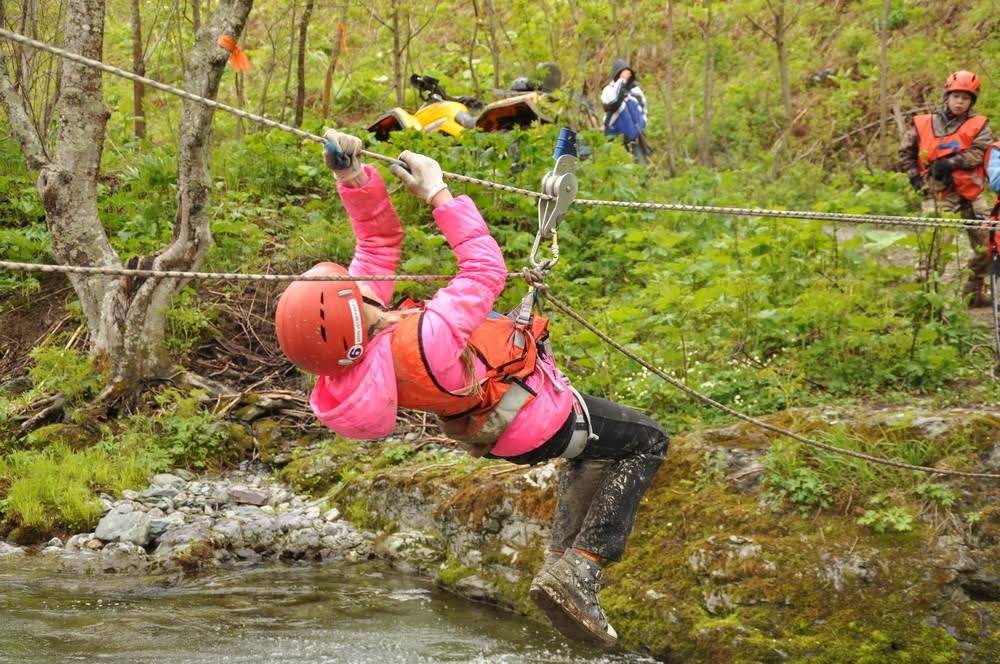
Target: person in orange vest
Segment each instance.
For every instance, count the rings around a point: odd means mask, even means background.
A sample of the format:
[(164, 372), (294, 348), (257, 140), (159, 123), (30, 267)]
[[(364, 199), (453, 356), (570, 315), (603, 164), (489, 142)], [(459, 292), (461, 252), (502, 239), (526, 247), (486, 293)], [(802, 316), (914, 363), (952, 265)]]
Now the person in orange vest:
[[(986, 179), (984, 168), (985, 152), (994, 139), (986, 117), (971, 112), (980, 92), (981, 79), (972, 71), (959, 70), (947, 77), (944, 93), (944, 107), (930, 114), (915, 115), (911, 126), (902, 139), (899, 151), (900, 169), (907, 175), (914, 190), (924, 195), (922, 210), (926, 214), (959, 212), (964, 219), (986, 219), (990, 213), (990, 205), (984, 194)], [(985, 250), (986, 236), (982, 230), (969, 228), (968, 234), (973, 256), (966, 265), (971, 272), (963, 288), (963, 294), (968, 297), (971, 307), (990, 306), (985, 282), (990, 266), (990, 258)]]
[(334, 432), (350, 439), (382, 439), (394, 432), (400, 407), (436, 414), (445, 433), (473, 454), (528, 465), (562, 457), (548, 554), (528, 593), (559, 631), (571, 638), (613, 646), (618, 637), (597, 600), (603, 565), (621, 559), (642, 498), (666, 455), (670, 438), (663, 428), (647, 415), (629, 407), (576, 391), (557, 367), (546, 339), (546, 319), (535, 315), (505, 317), (492, 309), (506, 284), (507, 270), (501, 251), (471, 197), (451, 195), (437, 161), (405, 150), (389, 168), (406, 189), (432, 208), (431, 216), (456, 256), (457, 273), (425, 303), (406, 301), (391, 307), (395, 281), (359, 278), (394, 274), (401, 260), (404, 231), (378, 170), (360, 162), (361, 139), (329, 129), (325, 135), (324, 161), (333, 172), (356, 241), (353, 258), (347, 267), (324, 261), (304, 274), (349, 279), (293, 281), (280, 296), (275, 312), (275, 334), (285, 356), (303, 370), (318, 375), (309, 402), (316, 417)]

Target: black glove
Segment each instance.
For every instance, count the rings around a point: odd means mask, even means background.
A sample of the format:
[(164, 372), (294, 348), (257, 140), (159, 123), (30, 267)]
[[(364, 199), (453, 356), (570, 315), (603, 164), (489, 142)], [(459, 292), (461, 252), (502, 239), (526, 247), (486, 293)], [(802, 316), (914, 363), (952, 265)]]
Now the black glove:
[(951, 179), (951, 174), (955, 167), (952, 159), (939, 159), (932, 162), (929, 168), (929, 172), (932, 177), (941, 182), (947, 182)]
[(921, 192), (926, 186), (923, 179), (920, 175), (915, 175), (909, 178), (909, 182), (914, 191)]

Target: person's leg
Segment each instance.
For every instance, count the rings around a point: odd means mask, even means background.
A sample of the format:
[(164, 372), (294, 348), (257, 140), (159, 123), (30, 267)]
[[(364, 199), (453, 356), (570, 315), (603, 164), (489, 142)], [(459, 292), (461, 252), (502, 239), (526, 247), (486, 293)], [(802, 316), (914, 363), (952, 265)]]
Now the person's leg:
[(590, 440), (578, 459), (582, 461), (600, 461), (606, 463), (606, 471), (594, 491), (573, 546), (611, 561), (620, 560), (625, 548), (625, 543), (633, 527), (637, 510), (643, 496), (651, 483), (667, 452), (669, 437), (660, 425), (646, 415), (631, 408), (602, 399), (584, 395), (596, 440)]
[(586, 516), (594, 494), (606, 473), (610, 461), (599, 459), (574, 458), (566, 461), (560, 471), (555, 512), (552, 528), (550, 551), (563, 552), (571, 548)]
[[(986, 291), (992, 260), (987, 250), (988, 232), (978, 228), (966, 228), (972, 253), (967, 263), (968, 277), (963, 287), (962, 294), (969, 297), (969, 306), (974, 307), (990, 306), (993, 302)], [(989, 205), (985, 198), (981, 196), (972, 202), (964, 201), (961, 214), (964, 219), (974, 220), (979, 219), (983, 220), (987, 219), (990, 213)]]
[(566, 552), (560, 557), (550, 556), (533, 581), (530, 590), (531, 597), (559, 631), (570, 638), (611, 645), (617, 641), (617, 634), (608, 621), (598, 599), (603, 563), (621, 559), (627, 537), (633, 528), (637, 508), (665, 455), (669, 440), (665, 431), (650, 418), (634, 410), (599, 398), (584, 396), (595, 438), (591, 439), (579, 456), (567, 463), (560, 485), (555, 524), (553, 528), (553, 547), (559, 546)]

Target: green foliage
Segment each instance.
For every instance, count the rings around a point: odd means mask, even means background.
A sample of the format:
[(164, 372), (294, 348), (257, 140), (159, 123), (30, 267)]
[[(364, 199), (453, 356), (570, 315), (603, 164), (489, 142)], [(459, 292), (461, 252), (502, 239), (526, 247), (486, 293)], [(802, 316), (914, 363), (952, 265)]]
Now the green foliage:
[(99, 211), (106, 224), (108, 234), (119, 251), (128, 256), (150, 254), (161, 248), (171, 237), (174, 224), (177, 186), (176, 159), (173, 148), (155, 145), (150, 142), (133, 140), (125, 146), (123, 151), (106, 158), (107, 167), (116, 167), (116, 175), (101, 182), (98, 187)]
[(164, 343), (169, 350), (188, 353), (200, 342), (207, 337), (212, 328), (213, 311), (199, 306), (198, 294), (196, 290), (190, 287), (185, 287), (174, 300), (166, 315), (169, 333)]
[[(44, 221), (44, 210), (30, 175), (25, 169), (23, 160), (14, 148), (13, 141), (0, 141), (0, 189), (6, 202), (0, 208), (0, 260), (36, 263), (46, 262), (49, 257), (49, 237)], [(9, 290), (27, 295), (38, 290), (40, 284), (33, 274), (2, 271), (0, 275), (0, 295)]]
[(101, 506), (96, 496), (101, 491), (116, 493), (125, 488), (133, 488), (147, 478), (147, 468), (133, 455), (113, 455), (102, 449), (71, 450), (67, 445), (56, 443), (43, 450), (29, 450), (19, 451), (0, 457), (0, 483), (9, 485), (6, 495), (0, 502), (0, 513), (9, 524), (41, 530), (56, 528), (67, 528), (82, 532), (93, 529), (101, 514)]
[(231, 435), (224, 422), (201, 408), (199, 398), (205, 395), (197, 390), (186, 395), (173, 388), (168, 388), (153, 397), (159, 410), (156, 414), (139, 413), (113, 427), (105, 427), (102, 438), (97, 447), (112, 456), (134, 457), (151, 472), (162, 472), (178, 466), (206, 470), (224, 468), (245, 451)]
[(34, 363), (29, 372), (33, 389), (26, 395), (30, 397), (59, 392), (71, 404), (78, 404), (95, 395), (103, 385), (104, 378), (95, 368), (90, 357), (74, 349), (55, 346), (38, 346), (29, 353)]
[[(28, 369), (31, 387), (21, 393), (9, 396), (0, 391), (0, 454), (22, 447), (26, 443), (18, 432), (18, 423), (23, 411), (38, 399), (46, 403), (61, 400), (71, 409), (85, 403), (103, 388), (105, 378), (94, 366), (90, 357), (77, 350), (50, 344), (36, 347), (29, 354), (34, 364)], [(31, 444), (30, 434), (27, 441)], [(44, 447), (44, 440), (40, 446)]]
[(385, 447), (382, 453), (383, 457), (392, 465), (397, 465), (411, 458), (416, 454), (417, 450), (413, 445), (406, 444), (394, 445)]
[(831, 492), (823, 476), (815, 470), (797, 464), (789, 453), (794, 451), (794, 447), (787, 448), (776, 442), (763, 461), (768, 494), (779, 499), (791, 502), (801, 513), (806, 514), (817, 508), (824, 509), (831, 505)]
[(954, 491), (940, 484), (924, 482), (917, 485), (915, 490), (918, 495), (931, 502), (941, 507), (951, 507), (956, 503), (957, 497)]
[(912, 531), (914, 518), (904, 507), (890, 507), (885, 509), (873, 510), (867, 510), (857, 521), (858, 525), (868, 526), (878, 533), (900, 533)]

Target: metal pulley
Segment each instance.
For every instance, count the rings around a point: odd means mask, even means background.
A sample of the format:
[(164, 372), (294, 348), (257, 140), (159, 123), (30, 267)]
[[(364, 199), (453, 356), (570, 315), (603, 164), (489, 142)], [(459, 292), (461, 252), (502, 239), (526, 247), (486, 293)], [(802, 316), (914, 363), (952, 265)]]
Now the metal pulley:
[[(532, 266), (536, 268), (545, 269), (552, 267), (558, 259), (558, 246), (556, 230), (576, 196), (578, 188), (575, 172), (577, 164), (576, 133), (568, 128), (563, 128), (557, 141), (554, 156), (556, 163), (554, 168), (542, 177), (541, 192), (545, 196), (539, 199), (538, 206), (539, 226), (529, 259)], [(543, 261), (538, 259), (537, 255), (542, 239), (552, 238), (551, 258)]]

